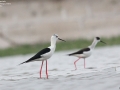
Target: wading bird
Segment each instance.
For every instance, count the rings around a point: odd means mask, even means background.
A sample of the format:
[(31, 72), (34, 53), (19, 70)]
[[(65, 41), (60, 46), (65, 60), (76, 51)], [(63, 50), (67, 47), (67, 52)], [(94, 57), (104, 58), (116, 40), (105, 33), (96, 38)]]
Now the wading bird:
[(30, 62), (37, 61), (42, 61), (42, 64), (40, 70), (40, 79), (41, 77), (42, 72), (43, 62), (46, 61), (46, 75), (48, 80), (48, 76), (47, 63), (47, 59), (49, 59), (53, 54), (56, 48), (56, 42), (57, 40), (66, 41), (64, 40), (59, 38), (57, 34), (55, 34), (51, 36), (51, 46), (50, 46), (47, 48), (45, 48), (40, 51), (35, 55), (26, 61), (20, 64), (19, 65)]
[(107, 44), (105, 42), (101, 41), (99, 37), (95, 37), (91, 45), (86, 48), (80, 50), (76, 52), (69, 54), (67, 55), (72, 56), (78, 57), (78, 59), (74, 62), (75, 68), (75, 70), (77, 70), (76, 63), (79, 59), (80, 61), (80, 58), (83, 58), (84, 60), (84, 69), (85, 67), (85, 58), (89, 57), (90, 55), (91, 57), (92, 52), (97, 44), (99, 42), (103, 42), (101, 43)]

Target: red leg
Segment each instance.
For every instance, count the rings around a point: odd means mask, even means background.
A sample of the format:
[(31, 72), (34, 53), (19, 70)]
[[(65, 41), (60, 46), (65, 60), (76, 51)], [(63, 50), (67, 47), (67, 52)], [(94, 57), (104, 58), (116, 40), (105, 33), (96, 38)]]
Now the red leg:
[(44, 62), (43, 60), (41, 65), (40, 72), (40, 79), (41, 77), (42, 70), (43, 62)]
[(84, 59), (84, 70), (86, 65), (85, 62), (85, 57)]
[(46, 62), (46, 74), (48, 80), (48, 75), (47, 64), (47, 59)]
[(76, 69), (77, 71), (76, 62), (81, 58), (77, 59), (74, 63), (75, 67), (75, 71)]

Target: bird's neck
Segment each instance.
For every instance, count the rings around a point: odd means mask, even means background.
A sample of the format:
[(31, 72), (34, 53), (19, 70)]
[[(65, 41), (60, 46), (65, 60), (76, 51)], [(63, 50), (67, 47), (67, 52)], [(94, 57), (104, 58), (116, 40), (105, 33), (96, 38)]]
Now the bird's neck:
[(95, 39), (89, 47), (92, 49), (94, 49), (98, 42), (97, 42)]
[(52, 51), (53, 53), (55, 51), (56, 47), (56, 43), (51, 43), (51, 46), (49, 47)]
[(51, 41), (51, 47), (56, 47), (56, 42), (55, 41)]

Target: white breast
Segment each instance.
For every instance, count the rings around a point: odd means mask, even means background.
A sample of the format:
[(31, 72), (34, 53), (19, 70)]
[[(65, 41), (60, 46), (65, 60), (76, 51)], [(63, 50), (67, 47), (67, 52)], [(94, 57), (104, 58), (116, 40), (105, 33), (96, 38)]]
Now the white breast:
[(42, 56), (41, 54), (42, 58), (49, 59), (53, 54), (55, 50), (55, 47), (47, 47), (50, 48), (50, 52), (47, 53), (43, 55)]
[(85, 58), (89, 57), (92, 53), (91, 49), (90, 51), (84, 52), (83, 55), (84, 53), (84, 58)]

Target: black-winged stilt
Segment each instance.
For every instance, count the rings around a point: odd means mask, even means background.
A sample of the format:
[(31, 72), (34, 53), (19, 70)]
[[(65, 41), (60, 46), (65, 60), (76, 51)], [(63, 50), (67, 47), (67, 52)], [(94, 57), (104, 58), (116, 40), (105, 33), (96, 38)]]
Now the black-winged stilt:
[(46, 59), (46, 75), (48, 80), (48, 76), (47, 63), (47, 59), (49, 59), (53, 54), (56, 48), (56, 41), (59, 40), (66, 41), (64, 40), (59, 38), (57, 34), (55, 34), (51, 36), (51, 46), (50, 46), (47, 48), (45, 48), (40, 51), (35, 55), (26, 61), (20, 64), (19, 65), (30, 62), (37, 61), (42, 61), (42, 64), (40, 70), (40, 79), (41, 77), (42, 69), (43, 63)]
[(99, 37), (95, 37), (93, 43), (89, 46), (86, 48), (80, 50), (76, 52), (69, 54), (67, 55), (71, 56), (75, 56), (79, 58), (74, 62), (75, 68), (75, 70), (77, 70), (76, 63), (80, 58), (84, 58), (84, 69), (85, 67), (85, 58), (89, 57), (90, 55), (91, 57), (92, 51), (93, 51), (95, 47), (98, 42), (103, 42), (101, 43), (107, 44), (105, 42), (101, 41)]

